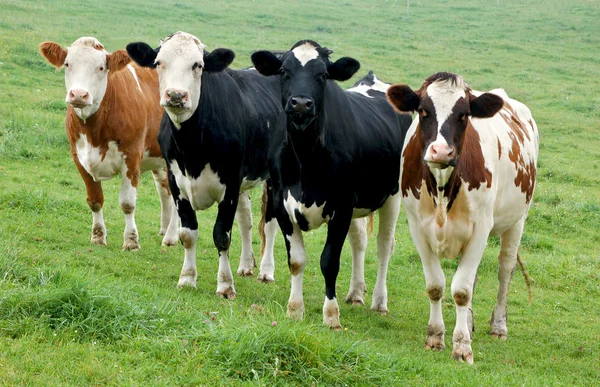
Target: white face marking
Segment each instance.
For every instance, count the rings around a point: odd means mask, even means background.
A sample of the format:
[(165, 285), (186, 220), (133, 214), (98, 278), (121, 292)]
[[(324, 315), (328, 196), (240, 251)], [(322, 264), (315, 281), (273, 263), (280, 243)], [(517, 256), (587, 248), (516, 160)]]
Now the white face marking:
[(128, 64), (127, 67), (132, 74), (136, 82), (137, 86), (140, 92), (141, 91), (142, 91), (137, 75), (137, 74), (134, 67), (130, 64)]
[(123, 153), (118, 150), (118, 146), (116, 142), (112, 141), (108, 143), (108, 149), (104, 158), (100, 153), (100, 148), (92, 146), (88, 141), (86, 136), (81, 134), (76, 143), (76, 151), (79, 162), (95, 181), (101, 181), (110, 179), (121, 171), (124, 163)]
[(320, 55), (316, 49), (311, 43), (306, 43), (293, 49), (292, 52), (293, 54), (303, 67), (311, 60), (315, 59)]
[(284, 200), (284, 207), (293, 223), (298, 224), (295, 211), (298, 210), (305, 218), (308, 223), (309, 230), (315, 229), (319, 227), (324, 223), (329, 221), (329, 216), (323, 217), (323, 210), (326, 203), (325, 201), (320, 207), (315, 202), (311, 207), (306, 207), (305, 204), (298, 201), (293, 196), (289, 190), (288, 190), (286, 198)]
[[(94, 38), (88, 37), (83, 37), (76, 40), (71, 47), (68, 48), (65, 63), (65, 81), (67, 93), (66, 100), (67, 103), (74, 103), (75, 111), (79, 118), (85, 120), (95, 113), (98, 109), (106, 91), (108, 79), (107, 60), (107, 53), (99, 41)], [(87, 93), (88, 95), (85, 101), (77, 100), (73, 101), (69, 96), (72, 91), (76, 94)]]
[[(190, 118), (198, 107), (200, 96), (202, 71), (204, 64), (204, 51), (205, 45), (195, 36), (182, 32), (178, 32), (171, 37), (161, 42), (160, 49), (156, 59), (159, 64), (157, 70), (159, 78), (160, 92), (161, 98), (160, 102), (178, 129), (181, 124)], [(187, 93), (188, 98), (181, 108), (168, 107), (166, 99), (168, 89)], [(200, 66), (193, 70), (194, 63), (198, 63)]]
[(433, 103), (438, 124), (438, 134), (441, 128), (441, 127), (450, 115), (457, 101), (461, 98), (466, 98), (466, 93), (464, 87), (456, 86), (452, 86), (452, 82), (441, 82), (437, 81), (428, 86), (427, 92)]
[(375, 98), (367, 94), (369, 90), (379, 91), (380, 92), (385, 93), (391, 85), (381, 81), (374, 75), (374, 84), (371, 86), (363, 84), (360, 84), (354, 87), (348, 89), (347, 91), (361, 94), (369, 98)]
[(224, 198), (226, 186), (220, 182), (218, 174), (212, 170), (209, 164), (206, 165), (198, 178), (191, 179), (180, 170), (176, 161), (172, 161), (170, 167), (179, 188), (181, 192), (181, 196), (189, 201), (194, 210), (204, 210), (212, 206), (215, 202), (220, 203)]

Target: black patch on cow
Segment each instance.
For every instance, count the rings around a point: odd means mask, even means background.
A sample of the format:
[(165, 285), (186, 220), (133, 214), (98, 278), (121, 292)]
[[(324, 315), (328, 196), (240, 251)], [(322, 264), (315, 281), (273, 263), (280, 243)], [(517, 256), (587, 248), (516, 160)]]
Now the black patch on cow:
[(305, 217), (299, 210), (300, 209), (295, 209), (295, 215), (296, 221), (301, 230), (305, 232), (309, 230), (309, 224)]
[(154, 49), (146, 43), (142, 42), (135, 42), (127, 45), (126, 48), (127, 52), (131, 59), (141, 66), (144, 67), (155, 68), (155, 60), (157, 55), (160, 50), (160, 47)]
[(233, 61), (235, 57), (235, 54), (232, 50), (224, 48), (218, 48), (209, 53), (204, 50), (204, 70), (211, 72), (217, 72), (222, 71), (230, 65)]

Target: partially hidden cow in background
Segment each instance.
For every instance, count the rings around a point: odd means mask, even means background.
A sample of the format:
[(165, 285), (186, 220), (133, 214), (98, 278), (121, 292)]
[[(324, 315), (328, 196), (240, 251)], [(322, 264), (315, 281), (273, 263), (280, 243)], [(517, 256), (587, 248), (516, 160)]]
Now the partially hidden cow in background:
[(411, 122), (411, 116), (397, 114), (387, 102), (384, 92), (373, 92), (367, 95), (357, 91), (344, 91), (334, 82), (348, 80), (360, 67), (355, 59), (345, 57), (333, 62), (328, 58), (332, 51), (310, 40), (301, 40), (280, 59), (267, 50), (252, 54), (252, 60), (258, 72), (276, 79), (281, 89), (281, 103), (287, 114), (286, 131), (275, 133), (269, 152), (273, 190), (271, 210), (274, 214), (284, 235), (292, 277), (291, 292), (287, 307), (288, 316), (301, 320), (304, 312), (302, 282), (306, 261), (306, 255), (302, 233), (319, 227), (328, 222), (327, 238), (320, 260), (322, 273), (325, 277), (326, 295), (323, 307), (323, 323), (335, 329), (341, 328), (335, 287), (340, 263), (340, 254), (347, 234), (349, 234), (353, 258), (353, 274), (346, 302), (362, 303), (365, 289), (364, 276), (361, 269), (367, 240), (365, 229), (366, 216), (379, 209), (378, 257), (379, 268), (371, 306), (374, 311), (387, 312), (387, 290), (386, 279), (388, 263), (394, 247), (394, 232), (400, 205), (399, 190), (400, 154), (405, 134)]
[(66, 119), (66, 131), (71, 147), (72, 157), (85, 183), (87, 192), (87, 202), (93, 214), (92, 236), (91, 241), (96, 244), (106, 245), (107, 233), (102, 210), (104, 199), (101, 182), (112, 178), (120, 172), (122, 179), (119, 202), (126, 219), (123, 248), (127, 250), (136, 250), (140, 248), (138, 232), (134, 217), (139, 179), (142, 172), (152, 170), (155, 183), (161, 202), (161, 224), (160, 233), (164, 235), (162, 243), (167, 246), (177, 244), (178, 219), (168, 185), (167, 173), (157, 140), (161, 118), (164, 113), (158, 104), (158, 78), (154, 72), (129, 63), (130, 59), (123, 49), (109, 54), (97, 39), (90, 37), (81, 37), (65, 50), (55, 42), (45, 42), (40, 45), (41, 54), (58, 69), (65, 66), (66, 100), (68, 104)]
[[(209, 52), (197, 37), (184, 32), (176, 32), (161, 42), (155, 50), (145, 43), (132, 43), (127, 46), (128, 53), (139, 65), (157, 69), (160, 85), (160, 103), (167, 113), (161, 124), (159, 142), (169, 170), (169, 182), (181, 220), (180, 238), (185, 249), (184, 262), (178, 285), (195, 287), (197, 279), (196, 250), (198, 235), (197, 210), (205, 210), (217, 202), (218, 212), (213, 231), (213, 240), (219, 254), (218, 284), (216, 294), (233, 299), (236, 295), (229, 259), (232, 225), (238, 208), (237, 219), (242, 233), (242, 254), (238, 271), (239, 275), (253, 275), (254, 259), (252, 252), (250, 200), (247, 191), (268, 179), (267, 152), (271, 139), (283, 130), (285, 118), (280, 102), (278, 81), (260, 76), (254, 69), (232, 70), (227, 68), (234, 58), (233, 51), (221, 48)], [(270, 271), (260, 273), (259, 280), (272, 281), (274, 267), (269, 267)], [(273, 224), (265, 230), (270, 235), (276, 233), (278, 225)], [(268, 248), (265, 254), (273, 254)]]
[(538, 153), (538, 131), (529, 109), (523, 104), (511, 98), (501, 89), (483, 93), (472, 90), (459, 75), (448, 73), (437, 73), (428, 78), (416, 93), (405, 85), (394, 85), (387, 91), (390, 102), (401, 112), (418, 112), (408, 132), (402, 155), (401, 192), (409, 223), (411, 235), (422, 261), (431, 310), (427, 333), (426, 348), (437, 350), (444, 349), (444, 326), (441, 302), (445, 289), (445, 280), (439, 259), (459, 257), (458, 267), (450, 287), (456, 308), (456, 324), (453, 335), (453, 358), (473, 363), (472, 340), (473, 325), (472, 314), (472, 300), (476, 275), (489, 235), (499, 235), (501, 242), (498, 273), (499, 285), (497, 300), (490, 322), (492, 335), (507, 338), (506, 302), (510, 280), (518, 258), (518, 250), (525, 221), (534, 191)]

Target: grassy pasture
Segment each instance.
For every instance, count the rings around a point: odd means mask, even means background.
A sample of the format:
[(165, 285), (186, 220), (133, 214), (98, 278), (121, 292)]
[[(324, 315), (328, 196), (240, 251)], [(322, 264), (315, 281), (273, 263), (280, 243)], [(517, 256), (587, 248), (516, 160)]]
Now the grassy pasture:
[[(291, 2), (166, 0), (152, 4), (146, 1), (0, 0), (0, 307), (0, 385), (8, 385), (423, 385), (593, 385), (600, 381), (600, 69), (600, 2), (596, 0), (542, 0), (518, 1), (432, 0), (412, 1), (408, 16), (405, 1), (344, 0)], [(111, 52), (139, 39), (152, 44), (178, 29), (196, 34), (210, 48), (229, 47), (238, 53), (233, 67), (247, 67), (251, 51), (264, 48), (285, 49), (300, 39), (311, 38), (335, 50), (333, 57), (354, 56), (363, 67), (347, 86), (371, 68), (383, 80), (419, 87), (424, 77), (441, 70), (461, 73), (476, 90), (504, 87), (509, 95), (529, 105), (541, 131), (538, 185), (520, 251), (534, 279), (533, 302), (529, 305), (522, 275), (516, 272), (509, 298), (509, 340), (501, 343), (487, 336), (488, 320), (496, 299), (498, 239), (491, 239), (481, 265), (475, 301), (475, 367), (453, 363), (450, 349), (436, 354), (423, 349), (429, 308), (420, 261), (412, 244), (403, 212), (398, 222), (397, 244), (388, 275), (390, 315), (380, 316), (363, 307), (341, 306), (342, 332), (331, 332), (320, 323), (324, 286), (318, 263), (326, 228), (306, 235), (308, 262), (305, 283), (306, 316), (303, 322), (288, 321), (284, 313), (290, 285), (282, 239), (276, 241), (276, 282), (265, 286), (250, 278), (235, 278), (238, 296), (233, 302), (214, 297), (218, 259), (210, 235), (216, 211), (198, 212), (201, 234), (198, 249), (198, 289), (175, 289), (183, 257), (183, 247), (160, 248), (159, 204), (150, 175), (143, 176), (136, 212), (142, 247), (140, 252), (121, 252), (123, 217), (118, 205), (119, 178), (104, 183), (108, 247), (90, 245), (91, 215), (85, 201), (85, 188), (71, 160), (64, 128), (64, 79), (37, 52), (38, 43), (49, 39), (66, 46), (81, 36), (96, 36)], [(368, 288), (373, 288), (377, 269), (374, 235), (370, 241), (365, 270)], [(451, 345), (455, 308), (448, 290), (444, 300), (447, 345)], [(350, 275), (350, 252), (345, 248), (338, 283), (340, 297), (346, 293)], [(237, 269), (240, 241), (235, 229), (231, 255), (233, 269)], [(457, 262), (447, 260), (442, 264), (449, 284)], [(252, 194), (257, 225), (259, 191)], [(255, 255), (259, 254), (259, 239), (254, 235)]]

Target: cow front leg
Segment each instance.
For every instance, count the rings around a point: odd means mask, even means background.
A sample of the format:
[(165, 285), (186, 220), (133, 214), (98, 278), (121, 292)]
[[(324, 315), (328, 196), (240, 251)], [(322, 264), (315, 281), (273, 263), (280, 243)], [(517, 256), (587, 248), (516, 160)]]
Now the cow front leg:
[(73, 153), (73, 159), (86, 187), (87, 197), (87, 203), (92, 213), (93, 219), (91, 237), (91, 242), (98, 245), (107, 245), (107, 232), (104, 220), (102, 208), (104, 201), (102, 186), (100, 182), (96, 182), (82, 166), (79, 162), (77, 155)]
[(125, 217), (125, 228), (123, 236), (124, 240), (122, 249), (135, 251), (140, 249), (139, 236), (134, 215), (136, 206), (137, 192), (137, 187), (140, 173), (138, 169), (131, 170), (127, 169), (122, 172), (122, 181), (119, 199), (120, 206)]
[(229, 260), (229, 251), (231, 239), (231, 233), (239, 196), (239, 187), (227, 186), (224, 198), (219, 204), (217, 217), (213, 231), (213, 237), (214, 243), (219, 253), (219, 267), (217, 277), (217, 287), (216, 294), (225, 298), (234, 299), (236, 295), (232, 273)]
[(275, 269), (274, 256), (274, 246), (276, 234), (279, 227), (275, 215), (273, 197), (273, 189), (269, 182), (265, 182), (263, 192), (261, 210), (261, 219), (259, 227), (259, 231), (261, 238), (261, 257), (260, 271), (257, 280), (264, 283), (269, 283), (274, 281), (274, 273)]
[(384, 314), (388, 314), (387, 300), (388, 302), (387, 285), (387, 274), (389, 262), (394, 250), (395, 242), (395, 229), (400, 208), (400, 192), (387, 199), (383, 206), (378, 210), (379, 218), (379, 229), (377, 239), (378, 269), (377, 278), (373, 293), (372, 300), (371, 309)]
[(490, 334), (495, 337), (506, 339), (508, 334), (507, 327), (507, 297), (509, 290), (509, 286), (517, 261), (517, 256), (524, 225), (525, 217), (516, 224), (500, 236), (501, 244), (500, 252), (498, 258), (499, 265), (498, 274), (499, 285), (496, 305), (493, 311), (490, 321)]
[(350, 285), (348, 293), (344, 302), (353, 304), (364, 305), (364, 295), (366, 291), (366, 286), (364, 276), (364, 264), (367, 241), (367, 225), (368, 217), (353, 219), (351, 222), (348, 234), (352, 252), (352, 272)]
[(287, 306), (287, 316), (298, 321), (303, 318), (305, 308), (303, 298), (303, 276), (306, 264), (306, 253), (303, 241), (302, 230), (295, 224), (289, 228), (292, 230), (291, 234), (286, 226), (285, 231), (282, 226), (288, 257), (288, 264), (290, 272), (292, 276), (291, 281), (291, 288), (290, 295)]
[(320, 261), (321, 271), (325, 279), (326, 290), (326, 294), (323, 307), (323, 323), (335, 330), (341, 330), (339, 306), (336, 297), (336, 282), (339, 271), (341, 250), (350, 226), (351, 220), (351, 207), (348, 207), (350, 211), (337, 210), (334, 217), (329, 222), (326, 242)]
[(235, 215), (240, 230), (240, 234), (242, 243), (240, 260), (237, 274), (241, 276), (253, 276), (254, 272), (254, 268), (256, 265), (252, 249), (252, 217), (250, 197), (247, 191), (240, 193), (237, 209)]
[(463, 250), (463, 253), (459, 259), (459, 264), (451, 286), (452, 295), (455, 302), (456, 312), (456, 325), (453, 334), (453, 350), (452, 355), (455, 360), (461, 361), (465, 361), (470, 364), (474, 363), (473, 353), (471, 345), (472, 341), (472, 334), (469, 324), (470, 309), (473, 295), (473, 290), (478, 267), (479, 266), (489, 233), (490, 228), (480, 225), (477, 229), (470, 241)]
[(162, 245), (167, 246), (173, 246), (177, 244), (178, 240), (178, 225), (179, 219), (169, 187), (168, 180), (168, 176), (167, 167), (159, 170), (153, 170), (152, 172), (156, 188), (159, 195), (161, 206), (161, 218), (160, 235), (164, 235), (162, 242)]
[(196, 214), (189, 201), (185, 199), (180, 199), (177, 191), (172, 188), (176, 202), (179, 218), (181, 219), (181, 226), (179, 230), (179, 236), (184, 248), (184, 261), (177, 287), (190, 287), (195, 288), (197, 279), (196, 254), (196, 249), (198, 238), (198, 226)]

